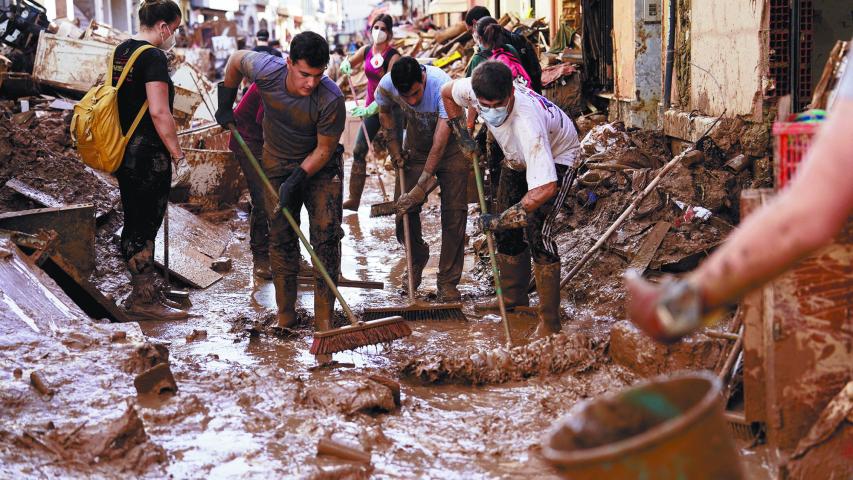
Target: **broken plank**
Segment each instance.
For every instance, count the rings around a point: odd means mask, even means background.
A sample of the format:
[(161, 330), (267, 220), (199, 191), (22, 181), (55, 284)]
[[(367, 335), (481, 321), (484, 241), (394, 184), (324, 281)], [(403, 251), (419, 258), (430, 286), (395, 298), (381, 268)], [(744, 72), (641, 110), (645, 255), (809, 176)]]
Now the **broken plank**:
[[(362, 289), (371, 289), (380, 290), (384, 289), (384, 282), (354, 280), (345, 278), (346, 277), (340, 276), (337, 285), (339, 287), (346, 287)], [(299, 275), (298, 280), (299, 284), (304, 285), (315, 285), (315, 278), (312, 276)]]
[(66, 206), (63, 202), (50, 195), (35, 188), (15, 178), (10, 178), (5, 184), (5, 186), (33, 201), (42, 206), (56, 208)]
[(668, 222), (662, 221), (658, 221), (644, 239), (640, 248), (630, 264), (628, 268), (636, 270), (641, 274), (645, 271), (672, 225)]
[[(84, 310), (90, 316), (94, 318), (108, 318), (112, 321), (122, 323), (131, 321), (124, 309), (120, 307), (112, 300), (106, 297), (102, 292), (77, 270), (73, 264), (65, 259), (62, 255), (58, 253), (50, 257), (50, 261), (76, 284), (79, 290), (75, 296), (88, 297), (88, 298), (75, 299), (77, 304), (82, 306)], [(50, 273), (49, 266), (45, 266), (47, 272)], [(59, 279), (54, 278), (58, 283)]]
[[(212, 262), (223, 254), (231, 238), (232, 232), (227, 228), (204, 220), (178, 205), (169, 204), (170, 239), (170, 274), (181, 281), (196, 288), (204, 289), (220, 280), (223, 276), (211, 269)], [(155, 264), (162, 269), (164, 265), (164, 240), (162, 224), (155, 240)], [(115, 233), (120, 237), (122, 228)]]
[(81, 204), (50, 208), (45, 208), (19, 211), (0, 214), (0, 228), (36, 235), (41, 230), (54, 231), (59, 235), (59, 242), (56, 250), (80, 272), (82, 277), (88, 277), (95, 268), (95, 253), (94, 249), (96, 228), (95, 221), (95, 207), (91, 204)]

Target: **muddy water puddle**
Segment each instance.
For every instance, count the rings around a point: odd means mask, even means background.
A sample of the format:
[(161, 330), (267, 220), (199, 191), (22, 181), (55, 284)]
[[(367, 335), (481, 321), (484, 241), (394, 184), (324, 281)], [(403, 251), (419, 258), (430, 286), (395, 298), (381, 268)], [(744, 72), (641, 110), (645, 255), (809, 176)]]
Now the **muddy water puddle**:
[[(143, 408), (147, 431), (170, 455), (165, 471), (178, 478), (267, 477), (271, 474), (301, 477), (487, 478), (550, 474), (537, 453), (539, 440), (549, 425), (579, 399), (625, 385), (626, 380), (604, 368), (578, 376), (535, 377), (523, 382), (483, 386), (453, 385), (423, 385), (400, 377), (400, 366), (421, 355), (454, 352), (462, 356), (503, 345), (503, 329), (498, 315), (476, 316), (469, 306), (490, 289), (471, 274), (475, 262), (469, 247), (461, 286), (468, 322), (411, 322), (413, 335), (389, 345), (371, 346), (333, 356), (342, 368), (314, 369), (316, 364), (309, 352), (311, 327), (300, 329), (297, 338), (281, 339), (265, 335), (253, 336), (234, 328), (230, 320), (238, 316), (267, 317), (275, 306), (272, 283), (252, 278), (248, 239), (234, 239), (225, 254), (233, 259), (233, 270), (209, 290), (192, 292), (193, 311), (202, 316), (180, 323), (148, 323), (141, 326), (147, 335), (169, 343), (170, 362), (181, 391), (159, 408)], [(343, 271), (345, 278), (385, 282), (384, 290), (340, 289), (356, 313), (366, 306), (406, 305), (407, 300), (399, 290), (405, 265), (404, 252), (394, 237), (394, 217), (369, 218), (370, 204), (382, 201), (375, 184), (369, 182), (359, 212), (344, 212)], [(388, 414), (368, 409), (352, 412), (364, 398), (340, 399), (361, 386), (367, 375), (376, 374), (401, 382), (401, 406)], [(439, 250), (439, 207), (434, 197), (423, 214), (424, 234), (432, 254), (419, 294), (434, 292)], [(330, 437), (372, 453), (372, 467), (315, 455), (319, 438)], [(536, 319), (526, 314), (514, 314), (512, 333), (517, 343), (532, 332)], [(313, 309), (312, 287), (301, 285), (297, 308)], [(205, 330), (208, 337), (189, 342), (184, 338), (194, 330)], [(240, 235), (247, 235), (245, 216), (236, 214)], [(323, 394), (335, 395), (337, 399), (323, 399)], [(394, 180), (385, 175), (386, 187)]]

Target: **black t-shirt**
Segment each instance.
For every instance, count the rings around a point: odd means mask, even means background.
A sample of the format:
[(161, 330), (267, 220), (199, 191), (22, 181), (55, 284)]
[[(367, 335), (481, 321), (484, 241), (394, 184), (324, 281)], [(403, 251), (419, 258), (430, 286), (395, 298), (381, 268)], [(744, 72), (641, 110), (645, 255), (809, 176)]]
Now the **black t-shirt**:
[[(139, 110), (147, 98), (145, 83), (156, 81), (166, 82), (169, 87), (169, 105), (171, 111), (174, 101), (174, 85), (169, 75), (167, 58), (164, 52), (157, 48), (152, 48), (143, 52), (136, 60), (118, 92), (118, 105), (121, 127), (125, 134), (129, 129)], [(114, 56), (112, 85), (116, 85), (124, 67), (134, 51), (149, 42), (131, 39), (117, 45)], [(144, 135), (154, 140), (160, 140), (149, 112), (146, 112), (135, 131), (133, 136)]]
[(278, 50), (274, 48), (267, 45), (262, 45), (264, 46), (259, 45), (254, 48), (253, 51), (258, 52), (264, 53), (278, 57), (284, 58), (283, 57), (282, 53)]

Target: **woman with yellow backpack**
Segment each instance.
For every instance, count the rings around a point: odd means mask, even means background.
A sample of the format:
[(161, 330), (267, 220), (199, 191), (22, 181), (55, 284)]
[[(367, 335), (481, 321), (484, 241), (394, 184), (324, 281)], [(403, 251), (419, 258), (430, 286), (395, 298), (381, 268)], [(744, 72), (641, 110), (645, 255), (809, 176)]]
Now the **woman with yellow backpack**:
[[(182, 22), (181, 10), (173, 0), (146, 0), (141, 4), (138, 16), (140, 24), (139, 33), (116, 47), (112, 60), (112, 83), (118, 87), (116, 97), (122, 134), (128, 137), (121, 163), (115, 173), (119, 184), (124, 215), (124, 223), (121, 236), (121, 250), (131, 274), (132, 291), (125, 303), (129, 316), (137, 318), (169, 320), (186, 318), (188, 314), (163, 296), (154, 267), (154, 241), (166, 211), (171, 184), (172, 167), (185, 157), (178, 142), (176, 125), (172, 113), (174, 86), (169, 74), (166, 52), (175, 46), (176, 33)], [(130, 67), (123, 81), (119, 83), (126, 66)]]

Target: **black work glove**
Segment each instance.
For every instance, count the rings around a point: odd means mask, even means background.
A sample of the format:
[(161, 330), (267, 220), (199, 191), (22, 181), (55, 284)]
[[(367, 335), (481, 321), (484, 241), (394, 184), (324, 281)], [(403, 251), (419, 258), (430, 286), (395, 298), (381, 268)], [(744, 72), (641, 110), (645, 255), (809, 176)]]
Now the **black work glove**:
[(478, 217), (477, 224), (484, 231), (490, 231), (494, 232), (525, 227), (528, 223), (528, 214), (524, 209), (520, 201), (500, 214), (483, 214)]
[(286, 208), (291, 204), (293, 196), (298, 190), (301, 185), (307, 178), (307, 172), (300, 167), (297, 167), (281, 185), (279, 188), (279, 203), (282, 208)]
[(461, 116), (448, 120), (449, 124), (457, 139), (457, 143), (464, 154), (470, 158), (481, 154), (478, 143), (472, 138), (464, 122), (464, 118)]
[(217, 89), (218, 106), (215, 114), (215, 118), (218, 124), (227, 129), (230, 124), (235, 124), (233, 108), (238, 92), (237, 88), (226, 87), (223, 82), (218, 82)]

